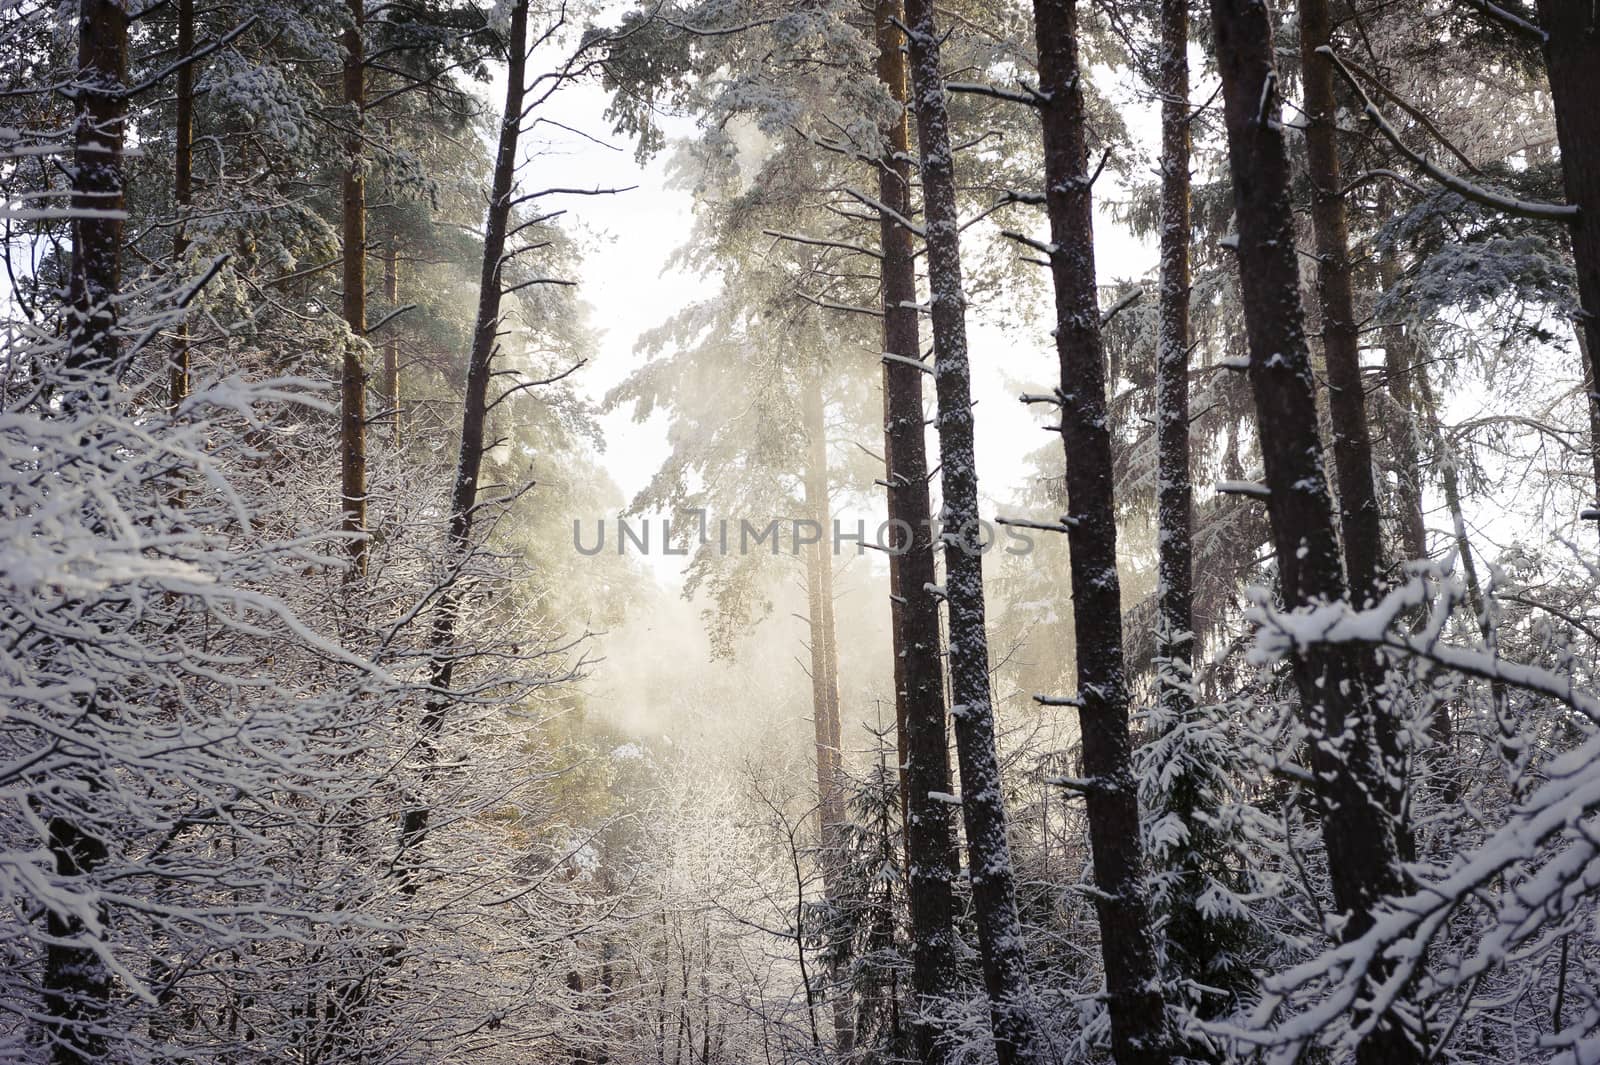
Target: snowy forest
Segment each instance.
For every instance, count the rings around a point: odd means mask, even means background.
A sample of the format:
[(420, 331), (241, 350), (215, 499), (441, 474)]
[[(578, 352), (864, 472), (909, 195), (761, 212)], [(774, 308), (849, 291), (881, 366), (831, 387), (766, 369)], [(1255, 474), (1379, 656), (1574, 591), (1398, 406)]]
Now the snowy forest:
[(0, 1060), (26, 1065), (1024, 1065), (1600, 1063), (1600, 8), (1585, 0), (583, 0), (0, 0)]

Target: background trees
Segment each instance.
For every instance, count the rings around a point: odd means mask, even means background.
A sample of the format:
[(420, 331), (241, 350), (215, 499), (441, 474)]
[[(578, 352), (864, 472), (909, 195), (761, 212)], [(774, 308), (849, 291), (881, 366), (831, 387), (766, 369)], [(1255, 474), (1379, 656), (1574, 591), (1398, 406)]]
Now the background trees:
[[(1281, 3), (776, 5), (757, 0), (608, 5), (82, 3), (0, 13), (0, 239), (7, 279), (0, 386), (0, 871), (0, 1053), (23, 1062), (796, 1062), (1580, 1060), (1593, 1042), (1596, 592), (1585, 84), (1585, 5)], [(652, 323), (624, 298), (586, 307), (602, 195), (636, 182), (673, 181), (695, 223), (674, 253), (647, 219), (613, 235), (629, 254), (692, 275), (695, 296)], [(626, 514), (652, 545), (643, 559), (617, 529), (587, 551), (597, 519)], [(583, 154), (637, 148), (626, 177)]]

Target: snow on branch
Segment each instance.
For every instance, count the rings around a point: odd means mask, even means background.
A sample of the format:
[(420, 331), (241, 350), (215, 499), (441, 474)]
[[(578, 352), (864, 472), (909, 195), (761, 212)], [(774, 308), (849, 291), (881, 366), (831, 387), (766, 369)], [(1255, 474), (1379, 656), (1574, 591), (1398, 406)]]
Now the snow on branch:
[(1065, 533), (1070, 531), (1076, 525), (1076, 520), (1070, 520), (1065, 516), (1058, 522), (1042, 522), (1026, 519), (997, 516), (995, 521), (998, 525)]
[(1463, 674), (1499, 682), (1557, 700), (1600, 726), (1600, 696), (1578, 689), (1571, 677), (1539, 667), (1509, 661), (1489, 651), (1471, 649), (1445, 644), (1434, 633), (1411, 634), (1394, 626), (1401, 615), (1424, 604), (1428, 595), (1424, 581), (1419, 576), (1390, 591), (1377, 605), (1359, 611), (1343, 600), (1289, 613), (1258, 605), (1251, 614), (1262, 628), (1262, 645), (1268, 650), (1287, 650), (1289, 643), (1301, 649), (1310, 645), (1354, 642), (1381, 646), (1428, 660)]
[(809, 246), (825, 247), (848, 251), (880, 259), (883, 257), (880, 251), (865, 246), (771, 229), (762, 229), (763, 234), (777, 239)]
[(847, 187), (842, 191), (867, 207), (891, 219), (920, 237), (926, 238), (926, 232), (925, 228), (911, 221), (898, 212), (877, 200), (852, 187)]
[(797, 291), (796, 294), (799, 298), (820, 308), (876, 317), (883, 317), (883, 312), (878, 309), (857, 306), (840, 303), (811, 295), (803, 291)]
[(1375, 90), (1398, 107), (1427, 131), (1470, 172), (1479, 173), (1479, 167), (1462, 151), (1454, 144), (1427, 114), (1410, 103), (1392, 89), (1379, 77), (1352, 60), (1345, 58), (1343, 62), (1353, 73), (1369, 83)]
[(1120, 313), (1136, 304), (1144, 294), (1144, 289), (1136, 287), (1130, 291), (1109, 308), (1102, 312), (1100, 319), (1100, 325), (1103, 329)]
[(1461, 2), (1488, 17), (1510, 28), (1519, 34), (1543, 45), (1549, 41), (1548, 33), (1535, 23), (1487, 0), (1461, 0)]
[(1003, 230), (1001, 235), (1006, 238), (1015, 241), (1033, 249), (1047, 256), (1053, 256), (1060, 250), (1056, 244), (1042, 242), (1016, 231)]
[(886, 362), (891, 362), (912, 367), (924, 373), (932, 375), (935, 369), (926, 362), (912, 357), (886, 351), (880, 353), (882, 359)]
[[(1530, 952), (1547, 947), (1589, 905), (1600, 883), (1600, 736), (1592, 732), (1580, 745), (1551, 757), (1541, 768), (1539, 787), (1508, 808), (1504, 822), (1459, 854), (1450, 853), (1438, 864), (1412, 863), (1409, 886), (1375, 906), (1371, 927), (1350, 940), (1329, 947), (1263, 981), (1261, 999), (1251, 1011), (1203, 1026), (1212, 1037), (1273, 1051), (1272, 1060), (1288, 1060), (1330, 1034), (1348, 1048), (1372, 1033), (1383, 1018), (1430, 1001), (1466, 1016), (1481, 982)], [(1430, 580), (1420, 573), (1362, 611), (1342, 601), (1291, 611), (1280, 610), (1263, 591), (1247, 615), (1258, 626), (1254, 659), (1259, 666), (1317, 645), (1354, 644), (1385, 648), (1469, 676), (1520, 689), (1600, 724), (1600, 699), (1564, 672), (1508, 661), (1492, 650), (1448, 645), (1442, 636), (1464, 590), (1458, 581), (1443, 585), (1430, 604)], [(1460, 952), (1434, 947), (1470, 907), (1478, 912), (1472, 923), (1479, 929)], [(1575, 1038), (1587, 1030), (1581, 1021), (1555, 1038)], [(1428, 606), (1428, 621), (1419, 627), (1411, 619)]]
[(253, 14), (221, 37), (181, 57), (169, 65), (140, 82), (122, 90), (119, 95), (126, 98), (138, 95), (162, 83), (180, 70), (196, 63), (226, 46), (249, 30), (259, 20)]
[(984, 96), (1037, 108), (1048, 102), (1049, 96), (1022, 83), (1024, 91), (1014, 91), (979, 83), (957, 82), (946, 82), (946, 88), (949, 92)]
[(1267, 486), (1258, 482), (1236, 481), (1222, 481), (1215, 484), (1215, 490), (1220, 494), (1238, 495), (1265, 500), (1271, 498), (1271, 491)]
[(1543, 220), (1573, 221), (1578, 216), (1578, 207), (1566, 204), (1551, 204), (1522, 200), (1484, 188), (1434, 164), (1420, 153), (1409, 147), (1372, 101), (1352, 72), (1330, 46), (1323, 45), (1316, 50), (1330, 60), (1362, 102), (1363, 112), (1368, 119), (1401, 155), (1441, 185), (1475, 203), (1517, 216)]
[[(1368, 932), (1266, 980), (1260, 1004), (1244, 1022), (1206, 1025), (1213, 1034), (1262, 1046), (1299, 1047), (1322, 1031), (1354, 1016), (1365, 1018), (1354, 1026), (1356, 1035), (1364, 1034), (1395, 1004), (1426, 962), (1429, 944), (1455, 912), (1474, 899), (1485, 899), (1484, 886), (1507, 878), (1515, 888), (1490, 895), (1495, 912), (1490, 925), (1469, 954), (1429, 973), (1434, 995), (1475, 983), (1541, 934), (1546, 925), (1577, 905), (1579, 898), (1600, 886), (1600, 837), (1593, 813), (1600, 808), (1600, 775), (1583, 771), (1600, 757), (1600, 738), (1595, 738), (1552, 764), (1549, 780), (1515, 812), (1512, 819), (1438, 877), (1426, 881), (1408, 895), (1385, 902)], [(1318, 991), (1320, 1001), (1278, 1024), (1273, 1020), (1293, 992), (1307, 988)], [(1395, 966), (1379, 985), (1373, 986), (1366, 978), (1380, 959)], [(1534, 872), (1515, 873), (1539, 859), (1553, 842), (1561, 849)]]

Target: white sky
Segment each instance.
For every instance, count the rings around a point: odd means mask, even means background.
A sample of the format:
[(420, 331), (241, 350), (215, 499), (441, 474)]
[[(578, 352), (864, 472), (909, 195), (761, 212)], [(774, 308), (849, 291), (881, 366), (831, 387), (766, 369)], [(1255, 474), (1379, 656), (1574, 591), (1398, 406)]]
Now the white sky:
[[(524, 185), (639, 186), (616, 196), (569, 198), (567, 219), (599, 239), (587, 240), (579, 291), (601, 333), (598, 357), (580, 371), (579, 389), (594, 403), (644, 361), (633, 349), (639, 334), (658, 325), (688, 303), (714, 294), (718, 280), (666, 270), (667, 258), (690, 237), (694, 205), (688, 192), (667, 187), (664, 153), (642, 168), (634, 161), (632, 144), (610, 136), (605, 118), (606, 94), (595, 84), (572, 85), (547, 105), (542, 115), (616, 145), (608, 148), (543, 124), (527, 140), (538, 154), (523, 176)], [(1018, 513), (1012, 502), (1025, 486), (1024, 456), (1048, 438), (1016, 397), (1023, 391), (1047, 391), (1057, 376), (1055, 352), (1042, 314), (1036, 339), (999, 331), (977, 307), (969, 316), (979, 472), (985, 515)], [(627, 499), (632, 497), (658, 468), (664, 451), (667, 417), (658, 411), (647, 423), (635, 424), (628, 409), (602, 417), (607, 447), (600, 459)], [(1096, 245), (1101, 282), (1141, 273), (1154, 263), (1156, 253), (1101, 216)], [(657, 578), (670, 585), (678, 584), (679, 561), (655, 554), (649, 558)], [(688, 137), (695, 131), (691, 122), (680, 119), (670, 133)], [(991, 314), (1016, 316), (1017, 307), (989, 308)], [(574, 515), (588, 523), (602, 515)], [(930, 455), (937, 439), (930, 434)]]

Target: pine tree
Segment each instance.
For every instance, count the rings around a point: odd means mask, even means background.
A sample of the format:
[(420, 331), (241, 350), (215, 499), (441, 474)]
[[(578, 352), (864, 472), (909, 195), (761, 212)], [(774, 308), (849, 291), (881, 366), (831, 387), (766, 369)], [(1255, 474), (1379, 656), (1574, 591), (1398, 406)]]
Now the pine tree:
[[(1280, 116), (1269, 9), (1255, 0), (1213, 0), (1211, 8), (1223, 92), (1238, 233), (1238, 261), (1250, 347), (1249, 376), (1255, 398), (1282, 604), (1291, 611), (1348, 600), (1317, 423), (1314, 387), (1300, 301), (1287, 154)], [(1290, 658), (1306, 727), (1332, 886), (1343, 938), (1357, 937), (1370, 927), (1383, 898), (1400, 894), (1406, 888), (1396, 793), (1404, 774), (1395, 749), (1382, 741), (1388, 723), (1370, 675), (1370, 653), (1355, 644), (1297, 644)], [(1421, 1052), (1396, 1015), (1385, 1015), (1359, 1048), (1361, 1065), (1421, 1061)]]
[(1600, 40), (1595, 33), (1595, 11), (1578, 0), (1537, 0), (1539, 26), (1531, 31), (1543, 47), (1557, 129), (1567, 202), (1579, 209), (1572, 223), (1572, 245), (1576, 262), (1579, 309), (1576, 323), (1582, 334), (1581, 350), (1584, 389), (1587, 396), (1597, 502), (1600, 502), (1600, 382), (1595, 363), (1600, 354), (1600, 242), (1600, 168), (1593, 159), (1594, 145), (1600, 142), (1600, 109), (1591, 90), (1594, 65), (1600, 58)]
[(879, 78), (897, 107), (878, 168), (878, 200), (890, 210), (879, 211), (881, 295), (883, 323), (885, 473), (888, 521), (899, 533), (891, 563), (890, 589), (894, 630), (897, 735), (900, 743), (914, 987), (919, 1001), (912, 1023), (917, 1059), (930, 1065), (942, 1064), (945, 1050), (923, 1012), (935, 1008), (954, 986), (955, 966), (950, 871), (956, 866), (949, 807), (936, 797), (951, 791), (938, 602), (930, 589), (937, 581), (932, 533), (922, 380), (921, 353), (914, 244), (907, 70), (898, 0), (882, 0), (874, 10)]
[(1092, 188), (1080, 67), (1076, 0), (1034, 0), (1039, 60), (1039, 101), (1045, 156), (1045, 201), (1050, 223), (1049, 259), (1055, 294), (1055, 336), (1060, 368), (1059, 403), (1069, 512), (1064, 518), (1071, 558), (1071, 595), (1076, 641), (1077, 707), (1082, 739), (1083, 791), (1088, 811), (1099, 921), (1112, 1029), (1112, 1053), (1119, 1065), (1167, 1062), (1171, 1051), (1159, 981), (1150, 912), (1141, 877), (1143, 862), (1136, 785), (1132, 775), (1128, 684), (1123, 661), (1120, 583), (1117, 568), (1114, 474), (1094, 254)]
[(1026, 970), (997, 753), (988, 655), (969, 365), (953, 151), (940, 58), (940, 41), (931, 0), (911, 0), (906, 5), (910, 70), (924, 193), (924, 225), (928, 262), (943, 508), (941, 513), (949, 629), (950, 710), (955, 726), (970, 877), (995, 1049), (1000, 1065), (1023, 1065), (1048, 1059)]
[(364, 352), (366, 332), (366, 180), (365, 111), (366, 107), (365, 0), (347, 0), (347, 23), (340, 43), (343, 49), (343, 101), (348, 111), (344, 166), (341, 176), (342, 312), (350, 336), (344, 347), (341, 375), (340, 441), (343, 529), (349, 536), (353, 575), (366, 575), (369, 552), (367, 521), (366, 372)]
[(1384, 570), (1379, 508), (1373, 478), (1372, 444), (1366, 417), (1360, 355), (1360, 337), (1354, 302), (1351, 256), (1343, 174), (1337, 140), (1337, 107), (1332, 60), (1319, 51), (1332, 43), (1332, 26), (1328, 0), (1304, 0), (1297, 6), (1305, 100), (1308, 173), (1312, 187), (1312, 217), (1317, 256), (1316, 283), (1321, 312), (1322, 349), (1327, 371), (1331, 436), (1329, 447), (1335, 463), (1341, 539), (1348, 581), (1358, 600), (1379, 593)]

